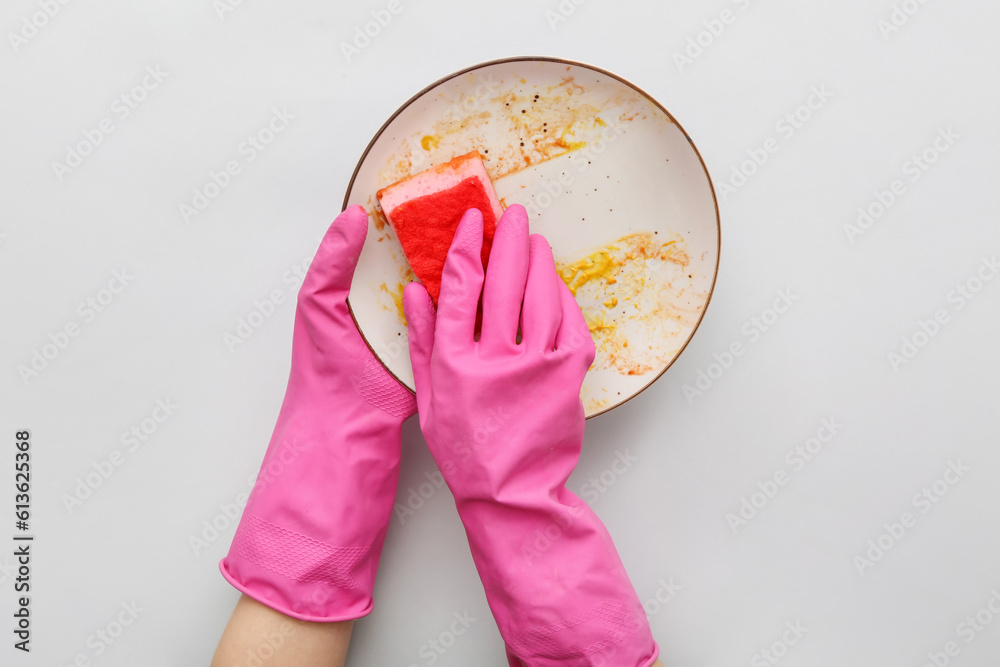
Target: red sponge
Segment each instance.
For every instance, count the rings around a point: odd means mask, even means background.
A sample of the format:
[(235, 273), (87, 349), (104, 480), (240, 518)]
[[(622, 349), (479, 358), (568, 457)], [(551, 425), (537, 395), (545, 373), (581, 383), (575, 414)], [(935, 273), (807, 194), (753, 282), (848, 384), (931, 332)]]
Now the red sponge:
[(486, 266), (497, 220), (503, 212), (478, 150), (466, 154), (399, 181), (378, 191), (377, 196), (385, 216), (395, 231), (413, 271), (423, 284), (436, 305), (440, 291), (441, 279), (446, 256), (456, 229), (464, 213), (470, 208), (478, 208), (483, 215), (484, 223), (483, 265)]

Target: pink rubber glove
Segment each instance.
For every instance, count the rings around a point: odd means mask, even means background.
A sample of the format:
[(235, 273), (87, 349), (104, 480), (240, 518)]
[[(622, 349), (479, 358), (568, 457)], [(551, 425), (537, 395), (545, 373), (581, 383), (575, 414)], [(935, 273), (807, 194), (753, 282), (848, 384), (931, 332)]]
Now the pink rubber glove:
[[(514, 666), (649, 666), (659, 655), (643, 610), (606, 529), (587, 505), (564, 487), (579, 458), (586, 419), (580, 396), (581, 385), (596, 351), (580, 309), (556, 272), (551, 251), (544, 237), (529, 234), (526, 211), (518, 204), (506, 210), (497, 227), (485, 279), (479, 255), (483, 237), (482, 215), (471, 209), (459, 225), (446, 261), (437, 315), (423, 286), (411, 282), (403, 292), (421, 428), (453, 495), (492, 611), (506, 644), (509, 663)], [(482, 291), (481, 337), (475, 341), (476, 311)]]
[(219, 564), (224, 577), (243, 593), (288, 616), (311, 621), (337, 621), (359, 618), (373, 610), (372, 588), (396, 493), (401, 447), (401, 423), (416, 411), (413, 395), (395, 381), (373, 356), (357, 329), (346, 302), (354, 270), (367, 233), (368, 217), (364, 209), (355, 205), (338, 216), (328, 230), (312, 262), (298, 296), (293, 337), (291, 372), (283, 403), (255, 485), (243, 513), (228, 555)]

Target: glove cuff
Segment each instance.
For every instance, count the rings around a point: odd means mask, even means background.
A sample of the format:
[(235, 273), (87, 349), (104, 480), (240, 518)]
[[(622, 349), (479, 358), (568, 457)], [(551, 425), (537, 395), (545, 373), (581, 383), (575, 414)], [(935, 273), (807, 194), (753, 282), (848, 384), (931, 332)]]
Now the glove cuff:
[(308, 621), (327, 622), (357, 619), (370, 613), (373, 609), (372, 590), (379, 554), (362, 547), (337, 547), (271, 523), (251, 514), (245, 514), (235, 536), (229, 553), (219, 564), (222, 575), (237, 589), (265, 605), (288, 616)]

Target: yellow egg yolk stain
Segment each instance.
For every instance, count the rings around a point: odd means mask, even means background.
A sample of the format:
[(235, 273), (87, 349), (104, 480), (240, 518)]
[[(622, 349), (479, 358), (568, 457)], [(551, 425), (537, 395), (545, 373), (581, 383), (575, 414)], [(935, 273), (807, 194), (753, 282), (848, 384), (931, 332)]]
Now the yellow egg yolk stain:
[(426, 135), (422, 137), (420, 144), (424, 150), (429, 152), (432, 148), (436, 148), (440, 143), (440, 138), (432, 135)]
[[(642, 375), (661, 367), (671, 360), (679, 346), (665, 344), (671, 337), (684, 334), (696, 321), (701, 309), (688, 307), (689, 272), (690, 255), (685, 241), (679, 234), (640, 232), (624, 236), (582, 257), (557, 261), (557, 272), (580, 305), (597, 349), (593, 369), (610, 370), (623, 375)], [(619, 303), (630, 303), (632, 308), (622, 308)]]
[(596, 252), (574, 263), (559, 269), (559, 275), (575, 297), (580, 287), (594, 280), (603, 279), (608, 285), (616, 282), (615, 276), (618, 268), (614, 259), (610, 256), (609, 251), (617, 248), (609, 245), (609, 248)]
[(379, 289), (390, 297), (396, 309), (399, 320), (402, 324), (406, 324), (405, 312), (403, 306), (403, 292), (406, 285), (402, 282), (399, 283), (391, 290), (385, 282), (380, 284)]

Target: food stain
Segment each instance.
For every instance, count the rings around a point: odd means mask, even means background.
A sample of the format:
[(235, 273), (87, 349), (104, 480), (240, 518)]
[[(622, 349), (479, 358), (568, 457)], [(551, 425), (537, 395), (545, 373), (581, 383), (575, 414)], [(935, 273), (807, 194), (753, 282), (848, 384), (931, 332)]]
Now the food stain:
[(596, 387), (585, 383), (581, 391), (581, 399), (584, 404), (587, 414), (592, 415), (603, 410), (609, 406), (613, 398), (607, 388), (601, 387)]
[(560, 83), (553, 86), (548, 86), (547, 89), (550, 93), (553, 90), (563, 88), (567, 95), (572, 95), (576, 93), (582, 93), (586, 92), (584, 88), (575, 82), (575, 77), (571, 76), (562, 77), (562, 79)]
[(420, 144), (422, 148), (426, 151), (430, 151), (432, 148), (436, 148), (440, 142), (440, 138), (433, 135), (425, 135), (421, 140)]
[(375, 200), (375, 196), (370, 196), (365, 207), (375, 226), (376, 230), (381, 232), (386, 229), (388, 222), (386, 217), (379, 204)]
[[(406, 319), (403, 304), (403, 293), (406, 284), (410, 282), (419, 281), (403, 255), (402, 249), (391, 228), (385, 222), (385, 218), (378, 207), (369, 210), (377, 228), (383, 232), (378, 236), (377, 241), (391, 240), (387, 248), (392, 260), (392, 264), (398, 269), (398, 278), (395, 282), (391, 280), (380, 283), (375, 294), (383, 293), (389, 297), (391, 303), (386, 303), (384, 298), (379, 297), (383, 310), (395, 310), (398, 321), (401, 325), (406, 326)], [(378, 216), (370, 212), (373, 210), (378, 211)], [(389, 282), (394, 282), (393, 287), (389, 288)], [(379, 223), (379, 217), (383, 221), (381, 227)]]
[[(457, 89), (450, 95), (441, 94), (447, 111), (412, 135), (403, 139), (378, 176), (380, 188), (474, 149), (480, 150), (489, 176), (495, 181), (503, 177), (583, 148), (610, 131), (623, 132), (624, 125), (645, 114), (635, 108), (648, 106), (648, 101), (632, 91), (598, 85), (590, 90), (570, 76), (563, 76), (559, 83), (552, 85), (531, 85), (523, 78), (515, 78), (478, 97)], [(479, 84), (470, 79), (470, 86)]]
[[(405, 326), (406, 324), (405, 312), (403, 306), (403, 293), (406, 282), (400, 281), (391, 290), (385, 282), (380, 284), (379, 289), (390, 297), (398, 315), (399, 322)], [(387, 310), (388, 306), (382, 306)]]
[[(680, 346), (670, 344), (671, 339), (687, 332), (695, 323), (702, 308), (703, 297), (689, 293), (690, 277), (690, 258), (684, 238), (677, 234), (665, 242), (651, 232), (641, 232), (625, 236), (581, 258), (557, 261), (557, 271), (580, 305), (596, 345), (597, 353), (592, 369), (610, 370), (623, 375), (643, 375), (663, 366), (673, 358)], [(656, 341), (656, 345), (630, 345), (632, 341)]]
[[(514, 75), (481, 95), (470, 94), (480, 83), (472, 77), (438, 93), (445, 106), (439, 116), (431, 118), (411, 135), (402, 137), (376, 177), (380, 188), (477, 148), (483, 155), (487, 172), (493, 181), (595, 144), (610, 133), (624, 133), (631, 122), (651, 116), (665, 126), (673, 123), (667, 114), (660, 114), (643, 95), (622, 87), (577, 82), (568, 72), (554, 85), (530, 84), (525, 78)], [(675, 356), (700, 315), (707, 294), (693, 291), (688, 246), (679, 234), (663, 243), (663, 231), (655, 239), (651, 231), (628, 235), (606, 246), (556, 264), (560, 274), (580, 304), (599, 350), (592, 368), (609, 370), (624, 375), (641, 375), (662, 367)], [(383, 306), (390, 311), (394, 305), (401, 323), (406, 324), (402, 306), (402, 287), (415, 278), (404, 257), (392, 252), (400, 273), (397, 285), (390, 277), (379, 288), (393, 300)], [(367, 208), (390, 251), (397, 246), (391, 227), (373, 197)], [(608, 403), (607, 397), (591, 397), (587, 405), (592, 411)]]
[(614, 246), (610, 246), (606, 249), (598, 251), (558, 270), (560, 276), (575, 297), (580, 287), (594, 280), (601, 279), (608, 284), (615, 284), (616, 265), (614, 260), (609, 253), (614, 250), (619, 250)]

